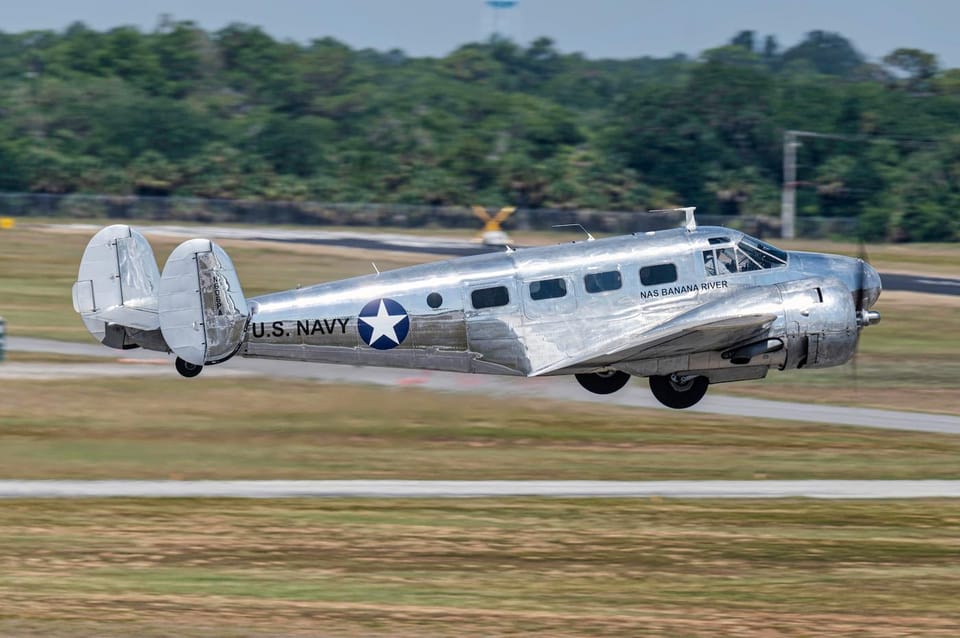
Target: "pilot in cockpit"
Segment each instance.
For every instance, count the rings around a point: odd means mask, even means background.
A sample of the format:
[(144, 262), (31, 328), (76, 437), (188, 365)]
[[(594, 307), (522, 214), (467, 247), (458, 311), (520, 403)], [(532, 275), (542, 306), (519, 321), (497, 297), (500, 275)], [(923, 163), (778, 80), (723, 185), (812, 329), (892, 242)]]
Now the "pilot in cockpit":
[(737, 272), (737, 265), (733, 248), (721, 248), (716, 251), (717, 252), (719, 272), (721, 274), (729, 274)]

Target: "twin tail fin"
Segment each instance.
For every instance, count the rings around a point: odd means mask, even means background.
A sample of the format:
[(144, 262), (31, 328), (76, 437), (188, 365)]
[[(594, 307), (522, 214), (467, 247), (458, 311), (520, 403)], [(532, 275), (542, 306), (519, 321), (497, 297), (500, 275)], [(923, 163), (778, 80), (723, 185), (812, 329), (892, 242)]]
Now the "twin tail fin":
[(179, 245), (168, 258), (162, 272), (158, 268), (152, 249), (144, 236), (130, 226), (117, 224), (102, 229), (89, 242), (82, 258), (77, 282), (73, 285), (73, 303), (89, 332), (102, 343), (110, 347), (123, 349), (139, 347), (175, 353), (180, 359), (197, 366), (219, 363), (229, 358), (238, 350), (244, 339), (250, 312), (235, 269), (228, 255), (218, 244), (206, 239), (191, 239)]

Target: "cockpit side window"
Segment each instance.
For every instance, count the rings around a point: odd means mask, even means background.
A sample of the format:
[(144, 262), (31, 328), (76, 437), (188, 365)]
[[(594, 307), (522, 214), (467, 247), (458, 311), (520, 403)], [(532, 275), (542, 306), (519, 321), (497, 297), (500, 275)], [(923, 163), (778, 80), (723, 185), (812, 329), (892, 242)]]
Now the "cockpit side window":
[(738, 272), (737, 261), (733, 247), (725, 247), (716, 249), (717, 257), (717, 265), (719, 274), (730, 274)]
[(713, 250), (707, 250), (703, 251), (703, 255), (705, 270), (707, 276), (716, 276), (717, 273), (714, 252)]
[(703, 255), (706, 275), (711, 276), (733, 274), (738, 272), (738, 264), (735, 249), (730, 246), (711, 250), (703, 251)]

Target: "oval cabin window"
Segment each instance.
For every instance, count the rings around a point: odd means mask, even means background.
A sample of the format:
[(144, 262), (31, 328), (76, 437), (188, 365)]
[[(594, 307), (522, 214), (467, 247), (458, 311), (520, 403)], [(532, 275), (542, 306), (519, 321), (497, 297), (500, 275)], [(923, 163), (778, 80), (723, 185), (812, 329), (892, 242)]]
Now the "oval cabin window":
[(645, 286), (650, 286), (675, 282), (677, 279), (677, 273), (676, 266), (671, 263), (644, 267), (640, 269), (640, 275), (641, 283)]
[(505, 286), (498, 286), (494, 287), (474, 290), (471, 294), (471, 301), (475, 309), (480, 309), (504, 306), (509, 304), (509, 292)]
[(561, 278), (551, 279), (533, 282), (529, 283), (529, 292), (531, 299), (537, 301), (564, 297), (567, 293), (566, 282)]
[(616, 270), (598, 273), (593, 273), (585, 275), (584, 280), (585, 288), (588, 293), (597, 293), (617, 290), (621, 288), (622, 284), (621, 273)]

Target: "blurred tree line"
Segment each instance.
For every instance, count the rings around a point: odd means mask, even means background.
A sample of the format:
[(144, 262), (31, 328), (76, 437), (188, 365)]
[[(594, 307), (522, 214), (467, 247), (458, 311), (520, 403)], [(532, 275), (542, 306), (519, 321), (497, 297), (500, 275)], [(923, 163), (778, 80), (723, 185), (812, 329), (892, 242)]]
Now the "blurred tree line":
[(216, 198), (340, 201), (637, 210), (690, 204), (721, 214), (779, 215), (783, 130), (797, 129), (850, 136), (844, 139), (804, 139), (798, 157), (798, 210), (800, 215), (859, 216), (869, 237), (908, 240), (956, 240), (960, 232), (960, 70), (941, 70), (934, 55), (915, 49), (896, 49), (879, 63), (869, 63), (840, 35), (815, 30), (796, 46), (782, 50), (775, 39), (746, 31), (695, 59), (680, 55), (665, 59), (598, 60), (558, 52), (546, 37), (524, 47), (503, 39), (465, 45), (443, 58), (410, 58), (400, 51), (355, 50), (329, 37), (304, 44), (276, 40), (257, 27), (237, 24), (209, 33), (192, 23), (163, 18), (152, 33), (126, 26), (99, 33), (78, 22), (63, 31), (0, 32), (0, 191), (198, 196)]

